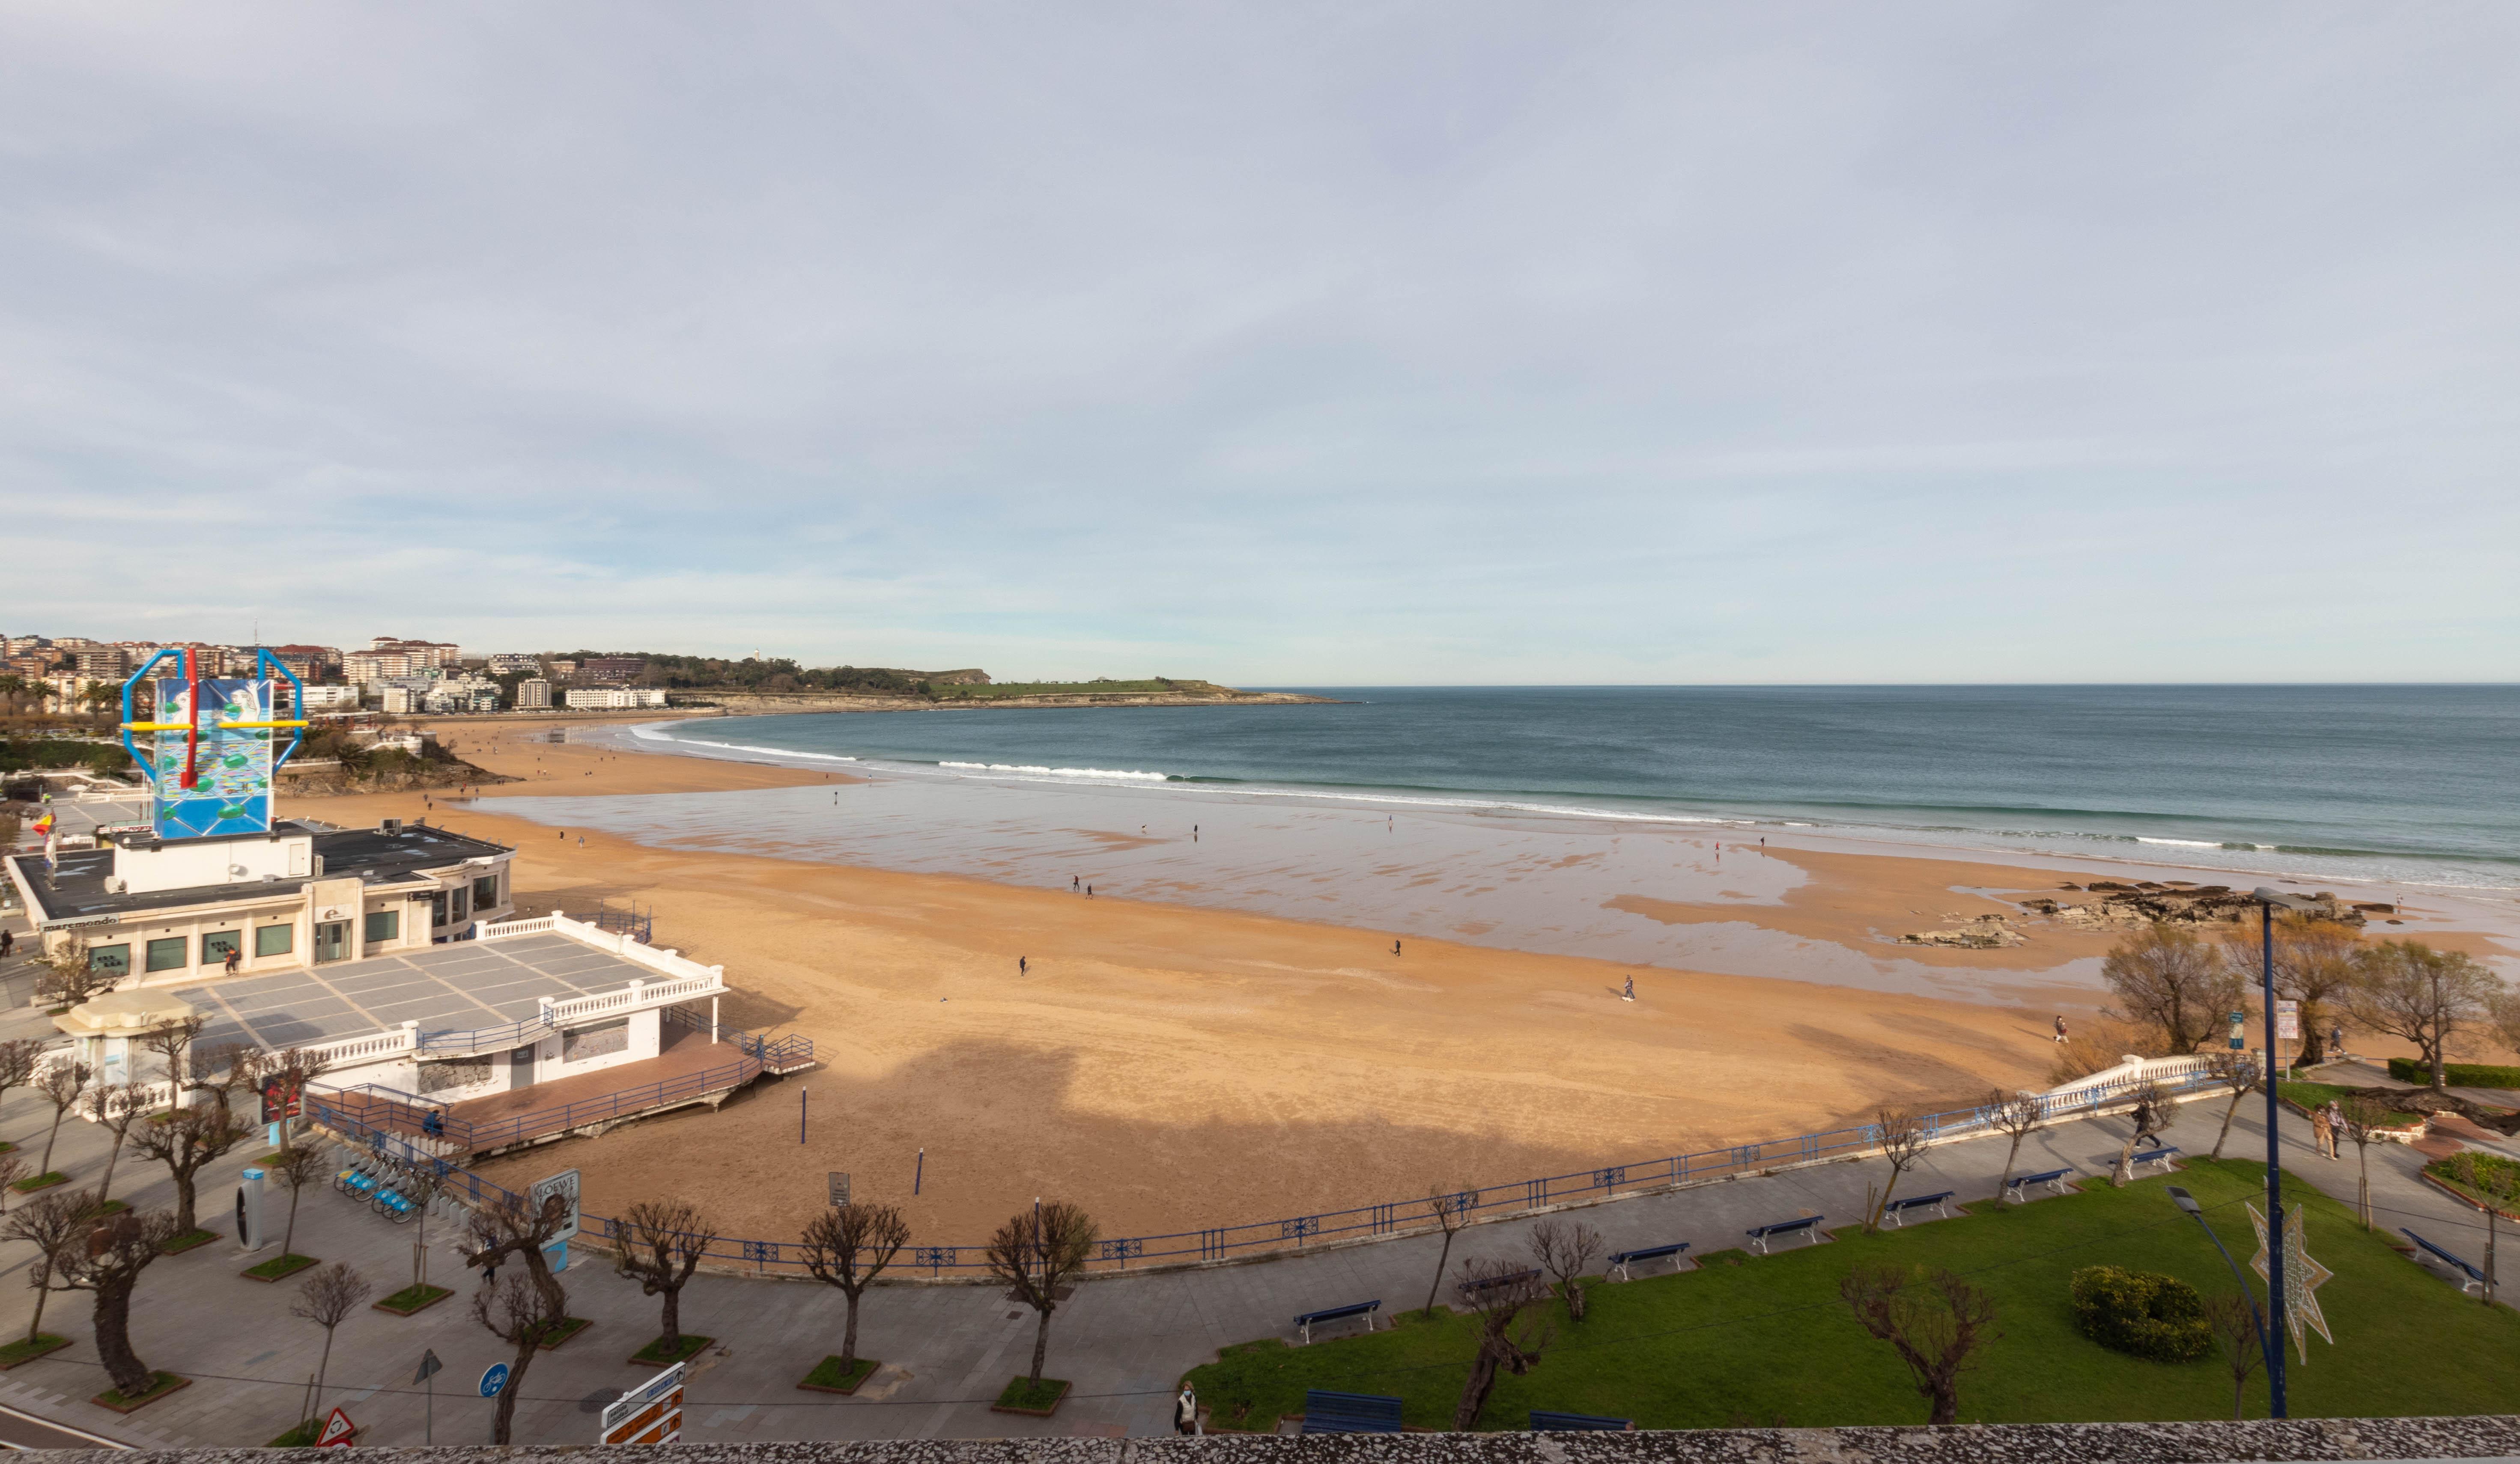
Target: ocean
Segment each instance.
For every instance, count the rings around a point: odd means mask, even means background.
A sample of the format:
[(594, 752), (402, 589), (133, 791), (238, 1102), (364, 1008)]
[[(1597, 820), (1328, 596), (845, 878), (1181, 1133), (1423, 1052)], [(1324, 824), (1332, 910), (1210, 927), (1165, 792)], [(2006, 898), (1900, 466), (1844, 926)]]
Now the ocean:
[(1117, 788), (1412, 813), (1822, 832), (1908, 844), (2194, 866), (2242, 874), (2473, 890), (2520, 889), (2520, 686), (2180, 686), (2174, 687), (1980, 687), (1304, 688), (1340, 704), (773, 716), (647, 726), (636, 733), (650, 749), (781, 761), (1010, 785)]

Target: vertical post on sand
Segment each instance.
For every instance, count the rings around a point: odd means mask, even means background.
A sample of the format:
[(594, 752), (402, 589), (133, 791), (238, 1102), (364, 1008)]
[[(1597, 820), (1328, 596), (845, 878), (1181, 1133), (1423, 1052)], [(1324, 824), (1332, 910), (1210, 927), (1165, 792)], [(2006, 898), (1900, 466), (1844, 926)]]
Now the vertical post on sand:
[(914, 1179), (914, 1197), (920, 1193), (923, 1176), (923, 1145), (918, 1151)]
[(799, 1138), (800, 1146), (806, 1142), (806, 1131), (809, 1090), (800, 1085)]

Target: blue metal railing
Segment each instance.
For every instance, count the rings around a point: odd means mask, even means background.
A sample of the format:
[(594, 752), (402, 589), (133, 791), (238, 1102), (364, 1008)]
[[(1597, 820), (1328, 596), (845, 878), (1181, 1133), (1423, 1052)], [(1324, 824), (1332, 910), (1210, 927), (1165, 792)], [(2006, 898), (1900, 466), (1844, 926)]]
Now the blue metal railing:
[[(1699, 1179), (1861, 1154), (1878, 1146), (1879, 1127), (1867, 1125), (1494, 1185), (1445, 1196), (1443, 1203), (1464, 1215), (1489, 1210), (1522, 1210), (1620, 1189), (1646, 1190)], [(1251, 1223), (1099, 1242), (1095, 1262), (1123, 1268), (1133, 1262), (1206, 1261), (1305, 1246), (1343, 1235), (1386, 1235), (1425, 1212), (1430, 1200), (1418, 1198)], [(705, 1249), (702, 1259), (764, 1273), (802, 1273), (802, 1248), (794, 1242), (718, 1238)], [(2147, 1079), (2132, 1078), (2068, 1093), (2036, 1095), (2046, 1124), (2096, 1112), (2148, 1085)], [(922, 1245), (910, 1249), (912, 1267), (929, 1273), (986, 1271), (986, 1247), (976, 1245)], [(1921, 1121), (1934, 1137), (1949, 1138), (1996, 1132), (1987, 1107), (1928, 1115)], [(477, 1203), (514, 1192), (439, 1161), (428, 1161), (448, 1183)], [(382, 1131), (318, 1097), (313, 1100), (319, 1117), (362, 1141)], [(2201, 1071), (2181, 1078), (2148, 1081), (2173, 1096), (2218, 1086), (2211, 1074)], [(612, 1219), (581, 1213), (581, 1232), (592, 1244), (608, 1244), (618, 1227)]]

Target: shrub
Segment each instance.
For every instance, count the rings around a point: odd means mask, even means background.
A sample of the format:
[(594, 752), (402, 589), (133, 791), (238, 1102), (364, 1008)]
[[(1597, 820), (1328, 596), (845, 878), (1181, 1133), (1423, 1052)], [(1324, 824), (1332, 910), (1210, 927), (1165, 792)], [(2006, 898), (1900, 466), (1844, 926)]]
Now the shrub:
[(2071, 1278), (2071, 1293), (2079, 1330), (2100, 1345), (2140, 1357), (2163, 1362), (2188, 1362), (2203, 1357), (2213, 1349), (2213, 1337), (2198, 1291), (2188, 1283), (2163, 1274), (2126, 1270), (2111, 1266), (2091, 1266), (2076, 1271)]
[[(2445, 1081), (2448, 1086), (2497, 1088), (2520, 1088), (2520, 1067), (2454, 1063), (2445, 1064)], [(2390, 1058), (2387, 1065), (2391, 1077), (2401, 1082), (2429, 1085), (2431, 1078), (2430, 1065), (2406, 1058)]]

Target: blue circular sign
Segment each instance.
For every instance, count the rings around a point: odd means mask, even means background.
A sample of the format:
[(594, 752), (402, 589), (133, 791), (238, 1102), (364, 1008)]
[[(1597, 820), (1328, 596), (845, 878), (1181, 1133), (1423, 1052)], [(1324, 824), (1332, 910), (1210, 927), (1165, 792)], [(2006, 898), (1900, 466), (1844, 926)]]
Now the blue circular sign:
[(479, 1384), (479, 1395), (485, 1398), (498, 1397), (503, 1390), (509, 1378), (511, 1369), (507, 1362), (493, 1363), (482, 1375)]

